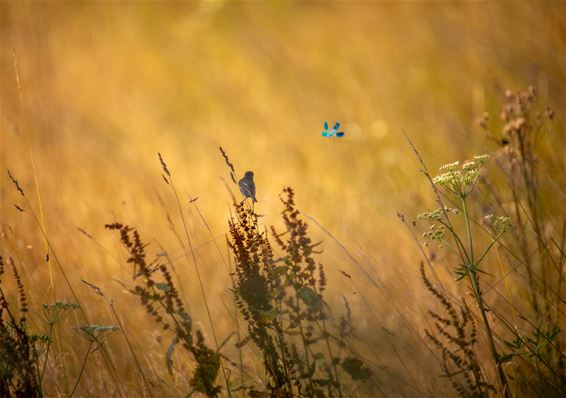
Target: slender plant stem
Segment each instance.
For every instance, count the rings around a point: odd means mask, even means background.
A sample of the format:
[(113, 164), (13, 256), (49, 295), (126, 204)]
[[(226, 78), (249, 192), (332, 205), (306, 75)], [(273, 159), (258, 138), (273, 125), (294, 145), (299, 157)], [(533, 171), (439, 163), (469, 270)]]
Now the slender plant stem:
[(47, 363), (49, 352), (51, 346), (53, 327), (54, 329), (54, 323), (50, 323), (50, 326), (48, 334), (49, 338), (47, 345), (45, 356), (43, 367), (39, 381), (40, 385), (41, 385), (44, 375), (47, 365)]
[(150, 396), (153, 397), (149, 384), (142, 369), (134, 350), (130, 342), (126, 332), (121, 321), (120, 320), (112, 302), (111, 301), (110, 307), (115, 319), (119, 326), (125, 338), (126, 342), (133, 357), (144, 384)]
[[(488, 342), (488, 347), (494, 363), (502, 397), (506, 398), (510, 398), (511, 396), (508, 384), (496, 349), (492, 331), (487, 317), (482, 295), (479, 285), (476, 268), (477, 264), (474, 263), (473, 244), (473, 239), (471, 231), (469, 216), (465, 197), (461, 197), (466, 227), (469, 243), (469, 257), (471, 261), (467, 266), (467, 273), (481, 316)], [(485, 256), (485, 252), (484, 254), (480, 260)]]
[[(299, 305), (297, 302), (297, 310), (296, 312), (299, 319), (299, 328), (302, 341), (305, 354), (305, 360), (307, 368), (307, 372), (311, 373), (310, 372), (310, 362), (308, 350), (308, 347), (306, 339), (302, 325), (302, 320), (301, 322), (300, 315)], [(311, 391), (314, 391), (314, 387), (312, 377), (313, 376), (309, 375), (309, 384), (311, 388)]]
[(490, 250), (493, 245), (497, 242), (503, 233), (499, 233), (492, 241), (484, 251), (482, 255), (481, 255), (479, 259), (476, 263), (476, 265), (479, 265)]
[[(237, 301), (237, 297), (235, 288), (235, 284), (233, 276), (229, 250), (227, 253), (227, 263), (228, 269), (234, 290), (233, 292), (234, 312), (234, 317), (235, 321), (238, 344), (238, 353), (240, 376), (240, 385), (243, 386), (245, 381), (244, 376), (243, 357), (241, 344), (241, 334), (239, 322)], [(245, 391), (242, 387), (241, 394), (242, 398), (244, 398), (245, 394)]]
[[(285, 348), (285, 340), (283, 334), (283, 328), (282, 324), (276, 324), (275, 326), (277, 338), (280, 347), (282, 360), (286, 378), (287, 380), (287, 386), (291, 395), (293, 395), (293, 390), (292, 383), (289, 371), (289, 366)], [(281, 310), (280, 305), (277, 309)]]
[[(219, 346), (213, 322), (204, 287), (198, 266), (194, 250), (184, 215), (182, 209), (181, 203), (175, 187), (173, 183), (172, 175), (169, 175), (170, 183), (172, 189), (176, 200), (186, 236), (192, 257), (194, 266), (199, 284), (205, 307), (210, 324), (213, 337), (217, 351), (219, 351)], [(222, 358), (220, 357), (220, 363), (224, 380), (229, 397), (232, 397), (228, 380)]]
[[(17, 55), (13, 36), (11, 37), (13, 50), (13, 62), (19, 97), (20, 107), (22, 114), (24, 126), (32, 169), (32, 171), (38, 204), (41, 222), (46, 232), (47, 226), (45, 220), (45, 216), (43, 208), (43, 203), (39, 184), (38, 180), (38, 176), (33, 149), (31, 134), (25, 107), (21, 82), (18, 65)], [(53, 274), (50, 258), (48, 256), (47, 258), (50, 280), (50, 287), (53, 300), (55, 297)], [(50, 249), (50, 245), (48, 241), (47, 235), (45, 232), (45, 250), (47, 255)]]
[(450, 232), (454, 238), (459, 254), (463, 259), (464, 257), (469, 262), (471, 261), (463, 243), (457, 233), (456, 233), (451, 225), (441, 220), (437, 221), (450, 231)]
[(462, 203), (464, 215), (469, 244), (469, 255), (467, 256), (469, 259), (470, 264), (467, 264), (471, 267), (475, 267), (474, 261), (473, 240), (469, 218), (467, 207), (466, 200), (465, 198), (462, 198)]
[(497, 376), (501, 391), (502, 397), (506, 398), (510, 398), (511, 396), (509, 388), (495, 345), (491, 328), (488, 319), (479, 287), (479, 284), (475, 270), (470, 270), (468, 274), (471, 283), (475, 298), (479, 308), (488, 341), (488, 345), (496, 370)]
[[(34, 211), (28, 198), (22, 191), (22, 194), (29, 209), (29, 211), (23, 211), (27, 214), (31, 215), (38, 226), (47, 243), (48, 247), (52, 254), (69, 289), (76, 302), (79, 306), (78, 308), (86, 322), (86, 324), (90, 324), (88, 317), (82, 305), (81, 305), (77, 295), (64, 269), (62, 264), (55, 251), (49, 239), (45, 230)], [(107, 368), (113, 379), (112, 371), (107, 361), (105, 359), (105, 364)], [(112, 380), (115, 382), (116, 388), (120, 391), (119, 387), (115, 380)], [(104, 353), (105, 351), (104, 345), (101, 348)], [(16, 183), (18, 182), (14, 180)]]
[(90, 341), (90, 343), (84, 358), (78, 377), (72, 390), (68, 398), (72, 397), (79, 383), (86, 365), (88, 357), (91, 351), (92, 346), (94, 343), (94, 341)]
[(327, 332), (326, 323), (324, 319), (322, 321), (324, 337), (325, 342), (329, 353), (333, 371), (334, 371), (334, 376), (336, 380), (339, 397), (342, 398), (341, 384), (336, 366), (336, 364), (334, 361), (334, 357), (329, 340), (329, 333)]

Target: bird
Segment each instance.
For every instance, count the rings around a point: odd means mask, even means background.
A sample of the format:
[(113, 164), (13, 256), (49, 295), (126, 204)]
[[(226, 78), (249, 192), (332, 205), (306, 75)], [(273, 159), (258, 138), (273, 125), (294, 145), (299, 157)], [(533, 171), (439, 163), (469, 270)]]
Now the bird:
[(257, 202), (256, 195), (256, 189), (255, 184), (253, 180), (254, 173), (251, 171), (246, 171), (243, 178), (238, 182), (239, 187), (242, 194), (246, 198), (252, 198), (253, 203)]

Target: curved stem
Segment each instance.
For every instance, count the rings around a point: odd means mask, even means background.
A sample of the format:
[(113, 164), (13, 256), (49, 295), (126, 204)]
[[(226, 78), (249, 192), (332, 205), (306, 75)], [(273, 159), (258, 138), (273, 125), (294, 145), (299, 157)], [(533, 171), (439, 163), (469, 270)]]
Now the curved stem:
[(446, 223), (441, 220), (437, 221), (451, 232), (454, 238), (455, 239), (460, 257), (464, 260), (470, 261), (470, 259), (466, 250), (463, 243), (458, 235), (449, 224)]
[(68, 398), (72, 397), (79, 383), (86, 365), (88, 357), (91, 351), (92, 346), (94, 342), (92, 341), (91, 341), (87, 350), (87, 352), (84, 358), (82, 366), (76, 382)]
[(133, 357), (135, 363), (150, 397), (153, 397), (149, 384), (142, 369), (137, 357), (126, 332), (121, 321), (120, 320), (112, 302), (111, 301), (110, 307), (115, 319), (120, 327), (120, 331), (121, 330), (125, 338), (126, 342)]
[(495, 345), (493, 335), (487, 316), (480, 289), (479, 288), (479, 283), (474, 269), (468, 270), (468, 274), (475, 298), (479, 308), (488, 342), (488, 347), (494, 363), (501, 392), (503, 398), (510, 398), (511, 395), (504, 371), (503, 370)]
[(502, 234), (503, 233), (499, 233), (492, 241), (485, 250), (484, 252), (476, 263), (476, 265), (479, 265), (487, 254), (493, 245), (498, 241)]
[(50, 327), (48, 335), (50, 338), (47, 344), (46, 352), (43, 366), (41, 374), (39, 381), (40, 385), (41, 385), (44, 375), (47, 366), (47, 362), (50, 348), (51, 347), (52, 333), (54, 325), (53, 323), (50, 323)]

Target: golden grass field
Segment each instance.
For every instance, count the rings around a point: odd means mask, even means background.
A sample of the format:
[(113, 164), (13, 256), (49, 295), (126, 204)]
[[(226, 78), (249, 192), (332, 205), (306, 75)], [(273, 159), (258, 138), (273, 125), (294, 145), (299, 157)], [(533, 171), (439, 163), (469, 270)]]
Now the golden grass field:
[[(44, 334), (47, 328), (39, 316), (43, 304), (59, 300), (76, 301), (61, 273), (62, 266), (91, 324), (117, 325), (110, 299), (156, 398), (189, 394), (192, 359), (178, 348), (173, 356), (175, 371), (169, 375), (164, 359), (172, 337), (158, 327), (130, 292), (133, 272), (117, 234), (104, 228), (106, 223), (121, 222), (138, 228), (149, 254), (167, 253), (171, 272), (195, 324), (212, 347), (211, 329), (197, 280), (174, 194), (162, 178), (158, 152), (164, 157), (180, 198), (218, 338), (221, 342), (236, 329), (230, 277), (217, 247), (226, 259), (228, 226), (232, 201), (226, 185), (241, 199), (218, 148), (224, 147), (240, 178), (246, 170), (254, 170), (260, 223), (282, 229), (280, 193), (285, 185), (295, 188), (297, 208), (305, 215), (313, 242), (323, 241), (318, 261), (324, 263), (328, 284), (325, 299), (336, 314), (342, 313), (343, 296), (350, 302), (357, 338), (353, 345), (374, 373), (373, 384), (359, 382), (349, 385), (348, 396), (429, 397), (459, 396), (439, 367), (436, 348), (425, 338), (424, 329), (430, 327), (428, 310), (439, 306), (422, 281), (418, 269), (423, 256), (410, 231), (420, 238), (426, 226), (411, 227), (418, 214), (435, 207), (435, 196), (402, 130), (408, 133), (432, 174), (443, 164), (485, 153), (497, 159), (500, 148), (476, 122), (487, 111), (491, 130), (501, 131), (500, 113), (506, 92), (535, 87), (539, 109), (551, 106), (556, 116), (536, 149), (543, 176), (539, 199), (548, 216), (543, 232), (564, 249), (566, 162), (566, 6), (560, 2), (493, 2), (471, 3), (429, 2), (165, 2), (0, 2), (0, 256), (15, 261), (28, 298), (30, 331)], [(104, 341), (105, 350), (90, 355), (73, 397), (149, 396), (122, 333), (118, 331)], [(75, 328), (86, 322), (76, 310), (56, 326), (42, 384), (44, 397), (69, 397), (89, 345)], [(484, 297), (512, 320), (528, 313), (525, 272), (521, 272), (521, 259), (508, 260), (493, 252), (483, 283), (506, 278)], [(455, 260), (451, 249), (432, 244), (424, 249), (450, 293), (473, 302), (467, 287), (454, 281)], [(265, 376), (260, 355), (250, 342), (242, 351), (248, 384), (260, 389)], [(560, 396), (560, 388), (545, 390), (516, 377), (511, 383), (515, 396)], [(18, 308), (18, 291), (7, 265), (0, 284), (12, 310)], [(498, 385), (479, 324), (479, 356), (489, 382)], [(554, 323), (564, 329), (564, 287), (557, 281), (557, 306), (540, 311), (555, 314)], [(341, 122), (346, 135), (339, 140), (321, 137), (324, 120)], [(551, 248), (558, 280), (564, 277), (564, 255)], [(485, 167), (494, 184), (504, 180), (495, 160)], [(221, 351), (234, 361), (239, 355), (233, 336)], [(30, 208), (7, 176), (8, 168), (25, 193)], [(560, 373), (563, 348), (558, 342), (556, 372)], [(105, 297), (101, 297), (80, 280), (99, 286)], [(503, 294), (515, 307), (500, 302)], [(497, 346), (505, 347), (503, 330)], [(507, 363), (510, 372), (521, 364)], [(404, 214), (408, 229), (396, 213)]]

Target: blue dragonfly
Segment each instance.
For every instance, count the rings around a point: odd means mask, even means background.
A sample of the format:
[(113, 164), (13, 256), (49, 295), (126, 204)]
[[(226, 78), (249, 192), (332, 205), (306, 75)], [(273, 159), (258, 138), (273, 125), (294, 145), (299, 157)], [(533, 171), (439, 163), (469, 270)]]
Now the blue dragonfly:
[(340, 128), (340, 123), (336, 122), (333, 127), (332, 130), (329, 130), (329, 126), (327, 121), (325, 121), (324, 124), (324, 131), (322, 132), (322, 136), (326, 137), (330, 137), (329, 138), (334, 136), (339, 137), (343, 137), (345, 133), (341, 131), (340, 132), (336, 131)]

